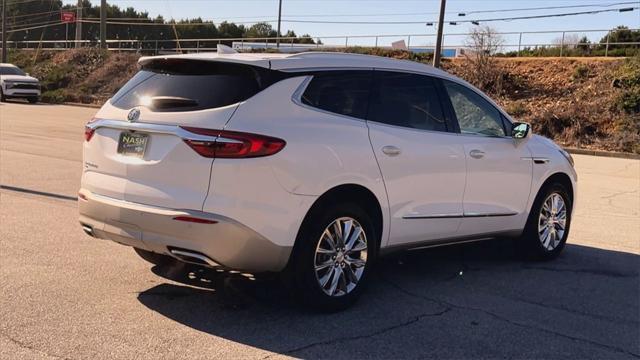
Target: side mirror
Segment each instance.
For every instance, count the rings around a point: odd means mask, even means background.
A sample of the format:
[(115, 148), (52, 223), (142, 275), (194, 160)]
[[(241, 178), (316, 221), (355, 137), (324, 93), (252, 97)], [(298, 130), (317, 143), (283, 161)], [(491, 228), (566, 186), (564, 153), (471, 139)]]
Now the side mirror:
[(531, 129), (531, 126), (527, 123), (519, 123), (517, 122), (513, 124), (512, 129), (512, 137), (517, 140), (526, 138), (529, 134)]
[(30, 73), (26, 73), (26, 76), (30, 76)]

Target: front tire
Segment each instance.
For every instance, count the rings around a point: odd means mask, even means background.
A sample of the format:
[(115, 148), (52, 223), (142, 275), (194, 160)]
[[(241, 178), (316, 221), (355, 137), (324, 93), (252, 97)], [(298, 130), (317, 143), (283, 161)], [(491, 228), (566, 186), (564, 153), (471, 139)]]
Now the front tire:
[(27, 101), (31, 104), (35, 104), (39, 101), (38, 97), (30, 97), (26, 99), (28, 100)]
[(304, 305), (318, 311), (337, 311), (345, 309), (357, 301), (368, 281), (370, 271), (377, 254), (378, 243), (371, 217), (359, 206), (352, 203), (342, 203), (329, 206), (312, 214), (299, 233), (289, 270), (291, 274), (295, 294)]
[(537, 196), (532, 208), (523, 234), (522, 241), (527, 255), (537, 260), (548, 260), (556, 258), (562, 251), (566, 243), (569, 233), (572, 211), (572, 202), (568, 191), (561, 183), (554, 183), (544, 187)]

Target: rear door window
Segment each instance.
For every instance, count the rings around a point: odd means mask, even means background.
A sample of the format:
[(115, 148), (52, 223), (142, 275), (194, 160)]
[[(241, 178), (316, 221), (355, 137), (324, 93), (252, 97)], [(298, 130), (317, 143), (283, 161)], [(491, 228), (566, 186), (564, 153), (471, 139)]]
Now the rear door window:
[(362, 119), (366, 118), (369, 94), (372, 80), (372, 71), (330, 71), (316, 73), (303, 94), (301, 98), (302, 103), (319, 109), (338, 114)]
[(416, 129), (434, 131), (447, 131), (446, 124), (439, 97), (437, 84), (435, 80), (427, 76), (400, 72), (376, 71), (375, 78), (375, 84), (371, 99), (368, 120), (398, 126)]
[(217, 108), (237, 103), (248, 99), (272, 83), (276, 78), (269, 70), (246, 65), (211, 61), (203, 61), (184, 59), (159, 59), (146, 65), (126, 84), (112, 97), (112, 104), (118, 108), (129, 109), (138, 106), (145, 106), (154, 111), (162, 112), (175, 111), (190, 111)]

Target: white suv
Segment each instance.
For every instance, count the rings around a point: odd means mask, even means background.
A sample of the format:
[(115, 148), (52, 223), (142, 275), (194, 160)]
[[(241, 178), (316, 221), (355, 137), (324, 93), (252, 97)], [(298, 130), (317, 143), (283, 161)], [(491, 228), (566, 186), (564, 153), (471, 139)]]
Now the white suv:
[(467, 83), (447, 73), (418, 63), (364, 55), (313, 52), (290, 55), (272, 54), (197, 54), (140, 58), (141, 70), (109, 100), (85, 128), (84, 169), (79, 197), (80, 223), (87, 234), (134, 247), (143, 258), (157, 264), (173, 259), (196, 264), (255, 273), (284, 272), (305, 303), (324, 309), (345, 308), (359, 296), (376, 257), (395, 250), (458, 243), (507, 236), (516, 237), (537, 258), (553, 258), (562, 250), (568, 235), (577, 179), (570, 155), (546, 138), (531, 135), (527, 124), (513, 122), (493, 101)]
[(37, 103), (41, 94), (41, 87), (38, 79), (30, 76), (15, 65), (4, 63), (0, 63), (0, 102), (10, 98), (24, 98), (30, 103)]

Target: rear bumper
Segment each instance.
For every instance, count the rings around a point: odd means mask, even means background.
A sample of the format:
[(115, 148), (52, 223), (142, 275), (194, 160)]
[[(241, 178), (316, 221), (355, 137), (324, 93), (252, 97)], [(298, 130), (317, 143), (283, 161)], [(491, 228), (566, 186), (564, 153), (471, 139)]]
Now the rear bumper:
[[(217, 264), (225, 268), (254, 272), (281, 271), (287, 264), (292, 248), (277, 245), (241, 223), (221, 215), (192, 210), (175, 210), (144, 205), (111, 198), (95, 194), (83, 189), (80, 193), (79, 206), (80, 222), (86, 231), (96, 238), (110, 240), (126, 245), (176, 257), (176, 249), (204, 254)], [(217, 222), (213, 224), (194, 223), (175, 220), (179, 216), (188, 216)]]

